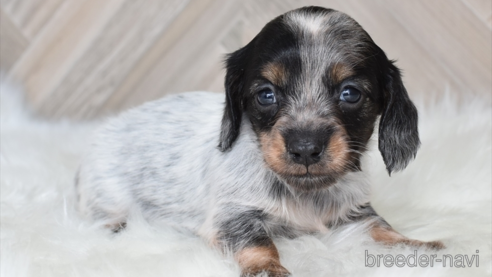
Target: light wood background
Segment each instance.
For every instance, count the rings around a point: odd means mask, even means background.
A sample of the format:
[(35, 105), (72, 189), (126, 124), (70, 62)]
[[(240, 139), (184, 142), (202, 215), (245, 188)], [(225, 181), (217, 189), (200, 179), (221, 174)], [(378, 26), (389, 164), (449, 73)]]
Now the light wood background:
[(40, 116), (50, 118), (90, 119), (115, 112), (170, 93), (197, 90), (223, 91), (223, 55), (239, 48), (251, 40), (264, 24), (276, 16), (289, 10), (306, 5), (318, 5), (337, 9), (347, 13), (359, 22), (390, 57), (398, 60), (398, 66), (404, 70), (404, 80), (410, 95), (423, 95), (427, 98), (438, 99), (446, 93), (455, 94), (459, 97), (482, 97), (490, 103), (492, 88), (492, 0), (252, 0), (1, 0), (0, 65), (3, 80), (14, 80), (25, 87), (28, 105)]

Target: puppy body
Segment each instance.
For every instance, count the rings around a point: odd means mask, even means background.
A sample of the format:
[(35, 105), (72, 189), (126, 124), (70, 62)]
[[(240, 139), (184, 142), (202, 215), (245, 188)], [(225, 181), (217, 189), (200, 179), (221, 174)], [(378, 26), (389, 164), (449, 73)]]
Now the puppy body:
[(115, 118), (110, 119), (96, 134), (92, 147), (80, 169), (78, 181), (79, 209), (88, 217), (106, 221), (108, 225), (117, 225), (125, 221), (131, 209), (139, 208), (146, 218), (152, 221), (162, 221), (179, 228), (185, 228), (212, 240), (217, 236), (221, 221), (236, 218), (239, 214), (255, 213), (264, 220), (266, 229), (270, 235), (292, 237), (309, 232), (324, 232), (330, 226), (347, 221), (351, 215), (357, 214), (359, 207), (369, 202), (369, 187), (361, 171), (349, 173), (328, 189), (312, 192), (297, 192), (282, 184), (265, 163), (258, 139), (247, 119), (242, 121), (241, 134), (231, 151), (221, 152), (217, 147), (217, 138), (220, 133), (220, 121), (224, 104), (222, 95), (214, 93), (194, 92), (167, 97), (128, 111)]
[(271, 237), (293, 237), (307, 233), (326, 232), (330, 228), (349, 222), (370, 221), (370, 234), (377, 241), (387, 244), (403, 243), (418, 246), (443, 247), (439, 242), (426, 243), (408, 239), (394, 231), (372, 208), (369, 202), (369, 188), (359, 162), (379, 117), (379, 147), (389, 173), (403, 169), (415, 155), (420, 144), (417, 127), (417, 112), (404, 87), (399, 71), (358, 23), (343, 13), (318, 7), (306, 7), (286, 13), (269, 22), (250, 43), (227, 57), (225, 85), (226, 99), (217, 94), (198, 92), (172, 96), (135, 108), (109, 121), (97, 134), (92, 147), (81, 167), (78, 178), (79, 208), (88, 217), (101, 220), (114, 229), (123, 226), (130, 211), (138, 208), (149, 221), (163, 221), (171, 225), (189, 230), (203, 237), (215, 246), (232, 250), (245, 275), (264, 271), (273, 276), (285, 276), (289, 272), (282, 266)]

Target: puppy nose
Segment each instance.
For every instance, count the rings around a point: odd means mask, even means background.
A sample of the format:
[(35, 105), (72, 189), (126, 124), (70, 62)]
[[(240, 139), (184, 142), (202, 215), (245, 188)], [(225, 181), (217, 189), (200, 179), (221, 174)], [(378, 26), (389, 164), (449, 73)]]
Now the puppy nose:
[(322, 143), (314, 141), (313, 139), (291, 139), (288, 144), (288, 151), (292, 159), (295, 163), (302, 164), (308, 166), (316, 163), (320, 161), (323, 150), (323, 146)]

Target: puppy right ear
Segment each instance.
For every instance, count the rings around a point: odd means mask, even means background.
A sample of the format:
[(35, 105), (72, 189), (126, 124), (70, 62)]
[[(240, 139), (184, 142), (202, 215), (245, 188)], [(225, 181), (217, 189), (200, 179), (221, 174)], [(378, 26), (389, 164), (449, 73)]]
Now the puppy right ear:
[(226, 66), (225, 89), (226, 99), (225, 108), (222, 121), (219, 148), (223, 152), (231, 148), (233, 144), (239, 135), (242, 115), (244, 109), (243, 104), (244, 74), (248, 59), (251, 46), (253, 41), (244, 47), (228, 55), (225, 62)]

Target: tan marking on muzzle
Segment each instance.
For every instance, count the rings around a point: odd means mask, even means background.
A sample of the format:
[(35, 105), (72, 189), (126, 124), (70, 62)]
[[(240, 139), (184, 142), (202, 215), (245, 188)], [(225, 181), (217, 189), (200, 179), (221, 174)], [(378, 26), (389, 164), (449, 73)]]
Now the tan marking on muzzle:
[[(279, 119), (271, 131), (260, 135), (260, 142), (266, 163), (272, 170), (281, 175), (288, 176), (301, 176), (309, 173), (315, 176), (325, 176), (323, 175), (339, 176), (345, 172), (350, 161), (350, 154), (345, 129), (337, 124), (332, 122), (328, 124), (335, 124), (336, 131), (331, 137), (321, 159), (318, 163), (310, 165), (308, 168), (301, 164), (294, 163), (290, 158), (285, 143), (285, 141), (279, 129), (286, 128), (288, 118)], [(315, 125), (321, 126), (318, 121)]]
[(350, 157), (349, 152), (349, 148), (348, 143), (345, 138), (344, 132), (338, 130), (330, 139), (327, 149), (329, 155), (331, 159), (329, 165), (331, 169), (336, 172), (342, 172), (346, 167)]
[(346, 141), (346, 137), (345, 132), (340, 126), (331, 137), (325, 150), (324, 151), (322, 159), (317, 163), (309, 166), (309, 173), (316, 175), (326, 175), (330, 174), (336, 176), (343, 174), (347, 169), (350, 159), (348, 142)]
[(279, 174), (296, 175), (303, 175), (307, 173), (307, 169), (303, 166), (296, 165), (292, 165), (286, 160), (287, 152), (284, 139), (280, 132), (277, 128), (272, 128), (271, 132), (260, 134), (260, 142), (262, 150), (265, 160), (269, 167)]

